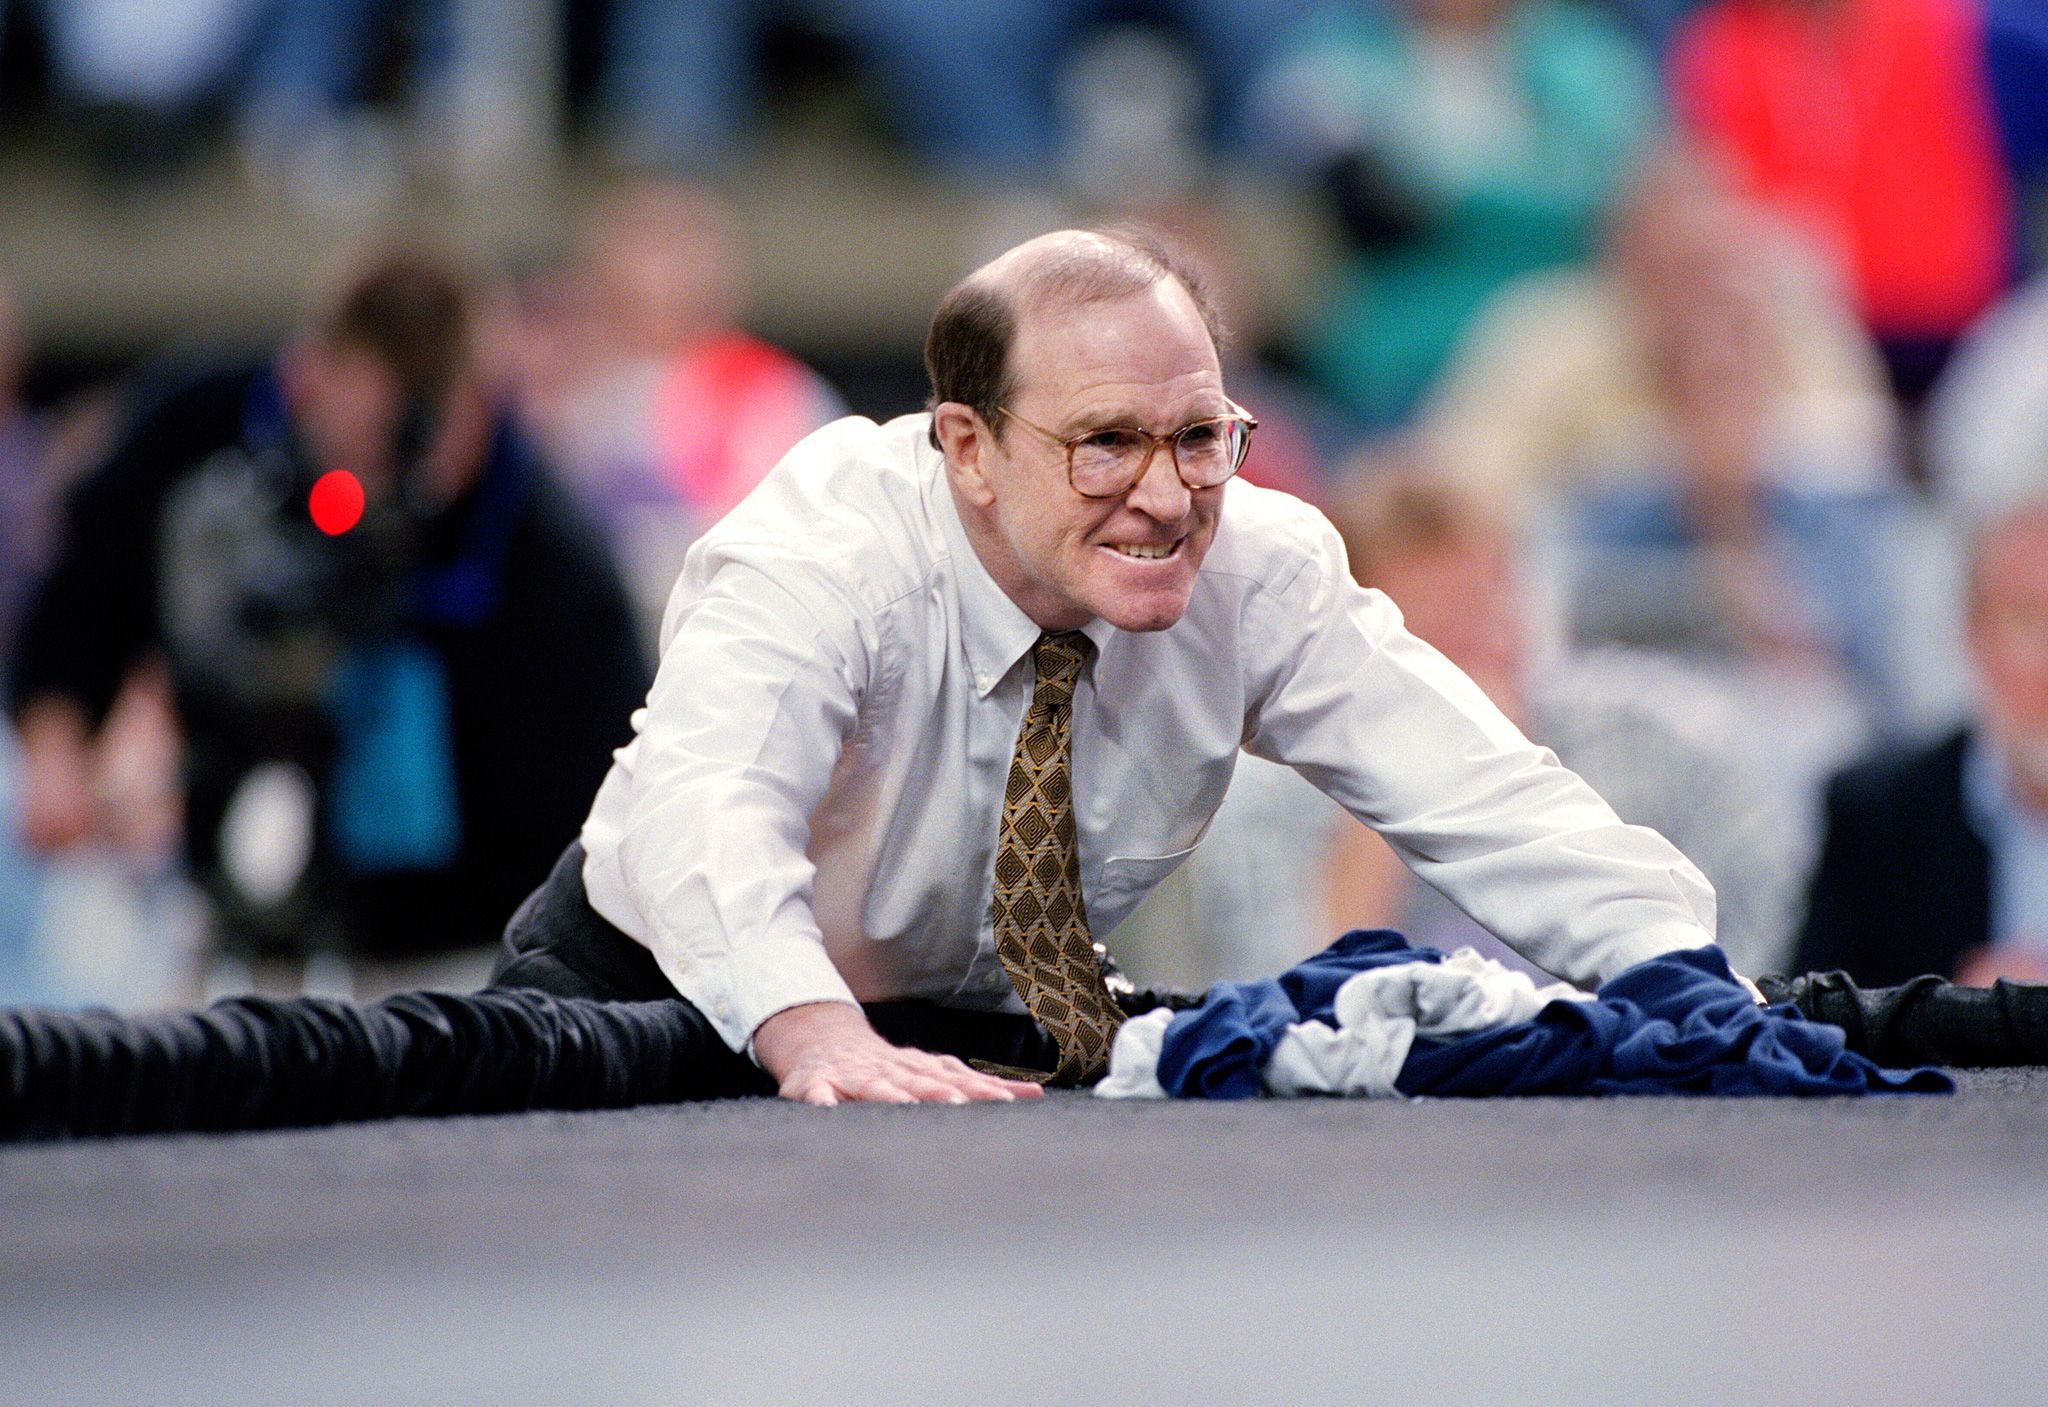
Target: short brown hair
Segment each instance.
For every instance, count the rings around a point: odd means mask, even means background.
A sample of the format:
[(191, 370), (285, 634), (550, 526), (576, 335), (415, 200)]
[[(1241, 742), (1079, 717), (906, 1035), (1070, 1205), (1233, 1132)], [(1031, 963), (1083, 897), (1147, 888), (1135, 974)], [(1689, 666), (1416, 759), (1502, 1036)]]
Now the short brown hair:
[(406, 396), (436, 398), (477, 363), (478, 298), (471, 276), (456, 259), (410, 243), (375, 247), (353, 263), (312, 319), (311, 333), (327, 345), (364, 350), (395, 374)]
[[(930, 381), (929, 412), (945, 401), (966, 404), (1001, 435), (997, 409), (1014, 395), (1016, 381), (1008, 362), (1021, 308), (1102, 301), (1141, 293), (1165, 277), (1176, 280), (1194, 304), (1220, 356), (1229, 336), (1204, 282), (1188, 260), (1160, 233), (1138, 225), (1120, 225), (1086, 232), (1097, 237), (1036, 262), (1025, 270), (1012, 296), (978, 271), (954, 286), (937, 304), (925, 344), (925, 362)], [(938, 443), (935, 426), (928, 434), (934, 448)]]

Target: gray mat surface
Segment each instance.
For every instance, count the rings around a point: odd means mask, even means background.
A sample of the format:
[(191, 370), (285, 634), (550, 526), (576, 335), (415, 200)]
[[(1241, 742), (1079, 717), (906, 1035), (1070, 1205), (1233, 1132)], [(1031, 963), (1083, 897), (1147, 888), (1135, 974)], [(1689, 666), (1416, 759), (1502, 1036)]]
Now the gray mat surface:
[(1065, 1094), (1036, 1107), (807, 1110), (765, 1101), (586, 1114), (415, 1121), (264, 1135), (154, 1138), (0, 1149), (0, 1402), (416, 1403), (1697, 1402), (2038, 1403), (2048, 1398), (2048, 1070), (1963, 1072), (1957, 1097), (1850, 1101), (1571, 1100), (1112, 1105)]

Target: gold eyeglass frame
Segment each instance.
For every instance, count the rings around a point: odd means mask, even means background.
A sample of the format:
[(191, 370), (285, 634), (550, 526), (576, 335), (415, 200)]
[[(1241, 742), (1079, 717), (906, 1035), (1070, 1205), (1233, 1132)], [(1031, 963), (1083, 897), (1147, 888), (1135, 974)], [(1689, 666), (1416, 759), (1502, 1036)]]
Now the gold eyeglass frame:
[[(1252, 434), (1258, 427), (1258, 421), (1232, 400), (1233, 413), (1193, 421), (1162, 437), (1138, 425), (1098, 425), (1066, 439), (1022, 416), (1005, 406), (996, 407), (997, 411), (1038, 434), (1065, 451), (1069, 486), (1079, 497), (1100, 501), (1124, 497), (1142, 481), (1159, 449), (1167, 445), (1177, 478), (1191, 491), (1220, 487), (1238, 473), (1248, 455)], [(1075, 485), (1073, 459), (1075, 447), (1090, 437), (1110, 430), (1126, 431), (1143, 436), (1148, 442), (1146, 451), (1130, 481), (1119, 490), (1107, 493), (1086, 493)], [(1241, 422), (1246, 426), (1243, 447), (1229, 473), (1214, 484), (1196, 485), (1187, 480), (1178, 459), (1178, 444), (1182, 436), (1199, 427), (1232, 421)]]

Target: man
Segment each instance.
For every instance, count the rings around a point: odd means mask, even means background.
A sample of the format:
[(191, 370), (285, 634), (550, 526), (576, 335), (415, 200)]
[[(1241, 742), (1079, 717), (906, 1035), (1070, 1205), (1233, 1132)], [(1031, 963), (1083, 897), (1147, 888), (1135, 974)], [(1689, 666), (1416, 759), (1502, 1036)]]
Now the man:
[[(1696, 870), (1655, 832), (1624, 826), (1583, 783), (1521, 737), (1470, 681), (1406, 632), (1388, 600), (1351, 582), (1334, 529), (1299, 501), (1228, 481), (1252, 427), (1225, 394), (1200, 291), (1143, 237), (1063, 232), (1024, 244), (968, 278), (942, 301), (928, 343), (933, 411), (882, 425), (846, 420), (811, 437), (694, 550), (667, 615), (661, 672), (575, 843), (508, 926), (494, 990), (467, 997), (411, 992), (376, 1005), (246, 999), (149, 1018), (0, 1011), (0, 1136), (274, 1126), (407, 1114), (572, 1108), (776, 1092), (808, 1103), (1010, 1100), (1098, 1078), (1120, 1019), (1157, 1004), (1103, 971), (1090, 929), (1107, 933), (1195, 844), (1226, 788), (1239, 747), (1294, 766), (1392, 843), (1427, 878), (1550, 972), (1594, 982), (1665, 951), (1710, 943), (1714, 898)], [(1860, 993), (1833, 974), (1778, 982), (1782, 998), (1849, 1029), (1850, 1047), (1892, 1062), (2029, 1063), (2048, 1051), (2048, 1009), (2018, 988)]]
[[(631, 1000), (681, 993), (732, 1051), (749, 1054), (784, 1096), (811, 1102), (1012, 1099), (1035, 1086), (883, 1038), (862, 1006), (1033, 1016), (1056, 1034), (1062, 1083), (1099, 1075), (1105, 1033), (1120, 1017), (1093, 966), (1072, 961), (1182, 860), (1223, 798), (1239, 748), (1291, 765), (1384, 835), (1418, 871), (1546, 969), (1591, 984), (1658, 953), (1712, 942), (1713, 892), (1695, 868), (1654, 832), (1626, 826), (1584, 784), (1523, 738), (1469, 680), (1405, 630), (1387, 599), (1352, 584), (1335, 530), (1300, 502), (1228, 480), (1253, 429), (1222, 386), (1215, 325), (1198, 288), (1143, 236), (1065, 231), (1029, 241), (969, 276), (940, 303), (927, 344), (932, 410), (882, 426), (845, 420), (811, 437), (694, 550), (668, 610), (660, 674), (573, 850), (509, 931), (498, 983)], [(1040, 816), (1015, 814), (1048, 765), (1056, 801)], [(1019, 859), (1044, 892), (1013, 904)]]
[(1825, 841), (1814, 877), (1796, 963), (1802, 968), (1841, 967), (1864, 983), (1894, 983), (1932, 972), (1977, 987), (2002, 978), (2048, 983), (2048, 499), (2007, 508), (1978, 535), (1971, 561), (1967, 637), (1979, 684), (1977, 721), (1931, 745), (1880, 754), (1845, 770), (1827, 788)]
[[(168, 664), (187, 741), (187, 849), (236, 956), (300, 960), (322, 949), (393, 968), (377, 986), (433, 984), (447, 956), (494, 942), (505, 914), (543, 874), (646, 685), (627, 603), (602, 548), (506, 419), (479, 349), (477, 297), (457, 268), (428, 253), (397, 247), (370, 252), (338, 281), (283, 353), (259, 366), (181, 375), (146, 398), (103, 463), (72, 495), (62, 545), (36, 593), (14, 657), (9, 704), (19, 729), (25, 837), (45, 853), (75, 845), (102, 824), (89, 769), (96, 732), (132, 667), (159, 652)], [(323, 517), (316, 490), (337, 474), (356, 483), (355, 516)]]

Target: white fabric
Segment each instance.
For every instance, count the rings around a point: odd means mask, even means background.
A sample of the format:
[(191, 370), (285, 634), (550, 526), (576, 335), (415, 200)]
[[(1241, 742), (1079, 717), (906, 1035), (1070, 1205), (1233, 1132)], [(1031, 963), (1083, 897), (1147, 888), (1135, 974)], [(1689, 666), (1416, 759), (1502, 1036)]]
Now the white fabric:
[(1168, 1096), (1156, 1076), (1165, 1033), (1175, 1013), (1162, 1007), (1124, 1021), (1113, 1041), (1108, 1074), (1093, 1088), (1096, 1097), (1112, 1099), (1146, 1098), (1162, 1099)]
[[(661, 666), (632, 742), (618, 752), (583, 830), (588, 894), (597, 912), (649, 947), (673, 983), (738, 1050), (769, 1015), (802, 1002), (926, 998), (963, 1008), (1021, 1010), (994, 950), (988, 907), (1003, 785), (1032, 682), (1028, 653), (1040, 630), (995, 584), (969, 546), (923, 414), (880, 425), (849, 417), (812, 434), (692, 549), (664, 619)], [(1380, 829), (1419, 873), (1549, 972), (1592, 983), (1656, 954), (1713, 940), (1714, 895), (1695, 867), (1653, 831), (1623, 825), (1587, 786), (1522, 737), (1463, 674), (1406, 631), (1390, 600), (1351, 581), (1337, 534), (1317, 512), (1294, 498), (1235, 480), (1184, 617), (1170, 630), (1140, 635), (1088, 624), (1097, 652), (1077, 689), (1071, 748), (1082, 884), (1092, 930), (1107, 935), (1196, 843), (1225, 793), (1240, 748), (1293, 767), (1360, 819)]]
[(1411, 963), (1363, 971), (1340, 986), (1333, 1006), (1336, 1028), (1315, 1021), (1291, 1027), (1266, 1067), (1266, 1084), (1276, 1094), (1328, 1093), (1388, 1098), (1396, 1093), (1395, 1082), (1416, 1038), (1450, 1038), (1529, 1020), (1552, 1000), (1591, 1001), (1590, 994), (1560, 982), (1539, 986), (1528, 976), (1464, 947), (1441, 963)]
[[(1267, 1092), (1277, 1095), (1327, 1094), (1393, 1098), (1399, 1073), (1417, 1039), (1449, 1039), (1528, 1020), (1552, 1000), (1591, 1001), (1592, 995), (1562, 983), (1539, 986), (1528, 976), (1464, 947), (1441, 963), (1410, 962), (1363, 971), (1340, 985), (1332, 1008), (1336, 1026), (1313, 1020), (1288, 1026), (1262, 1073)], [(1110, 1077), (1096, 1087), (1099, 1098), (1164, 1098), (1166, 1093), (1156, 1076), (1167, 1021), (1153, 1022), (1162, 1011), (1125, 1023), (1112, 1048)]]

